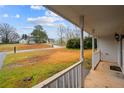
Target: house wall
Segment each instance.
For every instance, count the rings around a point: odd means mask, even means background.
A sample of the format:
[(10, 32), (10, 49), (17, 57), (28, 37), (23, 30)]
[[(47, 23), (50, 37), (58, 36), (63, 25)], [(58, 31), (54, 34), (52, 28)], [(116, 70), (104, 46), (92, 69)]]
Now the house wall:
[(2, 37), (0, 35), (0, 43), (2, 43)]
[(110, 62), (118, 62), (118, 49), (117, 51), (118, 47), (118, 43), (115, 39), (114, 36), (109, 36), (107, 37), (108, 36), (104, 37), (97, 38), (97, 48), (101, 50), (101, 60), (107, 61)]
[[(121, 51), (121, 47), (120, 48), (121, 44), (119, 40), (118, 44), (118, 64), (121, 68), (124, 75), (124, 38), (122, 41), (122, 50)], [(121, 61), (121, 52), (122, 51), (122, 64)]]
[(27, 44), (28, 42), (28, 40), (25, 40), (23, 39), (18, 42), (21, 44)]
[[(120, 41), (116, 41), (114, 37), (113, 35), (113, 37), (111, 36), (109, 37), (103, 37), (97, 38), (97, 48), (101, 50), (101, 60), (103, 60), (109, 62), (117, 62), (121, 69), (122, 69), (122, 73), (124, 74), (124, 38), (122, 41), (122, 50), (121, 51), (121, 47), (120, 48), (121, 44)], [(122, 51), (122, 64), (121, 61), (121, 52)]]

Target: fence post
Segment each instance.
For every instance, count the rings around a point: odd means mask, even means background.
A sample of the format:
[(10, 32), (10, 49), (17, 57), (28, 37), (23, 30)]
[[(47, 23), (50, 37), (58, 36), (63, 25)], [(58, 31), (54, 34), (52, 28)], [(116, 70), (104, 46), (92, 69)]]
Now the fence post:
[(14, 45), (14, 53), (16, 53), (16, 47)]

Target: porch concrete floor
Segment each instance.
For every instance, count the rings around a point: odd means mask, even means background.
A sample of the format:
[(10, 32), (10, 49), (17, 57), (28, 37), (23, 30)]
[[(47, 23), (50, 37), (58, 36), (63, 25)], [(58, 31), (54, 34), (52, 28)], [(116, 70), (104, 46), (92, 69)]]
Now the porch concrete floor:
[(91, 70), (87, 76), (86, 77), (84, 83), (84, 87), (87, 88), (124, 88), (124, 75), (123, 77), (122, 72), (111, 70), (110, 71), (110, 66), (112, 65), (117, 66), (117, 65), (116, 63), (108, 62), (100, 62), (96, 69), (95, 70)]

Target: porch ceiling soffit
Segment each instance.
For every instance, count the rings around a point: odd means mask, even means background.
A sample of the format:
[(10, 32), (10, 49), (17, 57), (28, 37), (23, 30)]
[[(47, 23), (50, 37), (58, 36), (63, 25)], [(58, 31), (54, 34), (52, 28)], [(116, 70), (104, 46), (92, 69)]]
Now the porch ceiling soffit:
[(85, 31), (91, 34), (92, 34), (92, 30), (95, 29), (95, 35), (100, 36), (98, 37), (103, 36), (108, 36), (113, 35), (116, 33), (114, 32), (120, 33), (124, 33), (124, 6), (114, 5), (113, 6), (109, 5), (110, 6), (104, 5), (105, 6), (101, 5), (88, 5), (90, 6), (86, 5), (46, 5), (48, 6), (44, 6), (46, 7), (52, 11), (56, 13), (79, 27), (80, 27), (80, 21), (79, 19), (83, 14), (84, 18), (84, 23)]

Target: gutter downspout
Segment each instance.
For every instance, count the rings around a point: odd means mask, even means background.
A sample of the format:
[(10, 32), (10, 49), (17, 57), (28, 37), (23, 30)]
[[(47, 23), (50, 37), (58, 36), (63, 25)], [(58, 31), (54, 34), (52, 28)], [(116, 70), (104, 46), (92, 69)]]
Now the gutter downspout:
[(120, 63), (122, 70), (123, 68), (123, 58), (122, 45), (123, 45), (122, 42), (123, 38), (121, 34), (120, 41)]
[(120, 44), (120, 63), (122, 70), (123, 68), (123, 62), (122, 64), (123, 59), (122, 46), (122, 37), (121, 35)]

